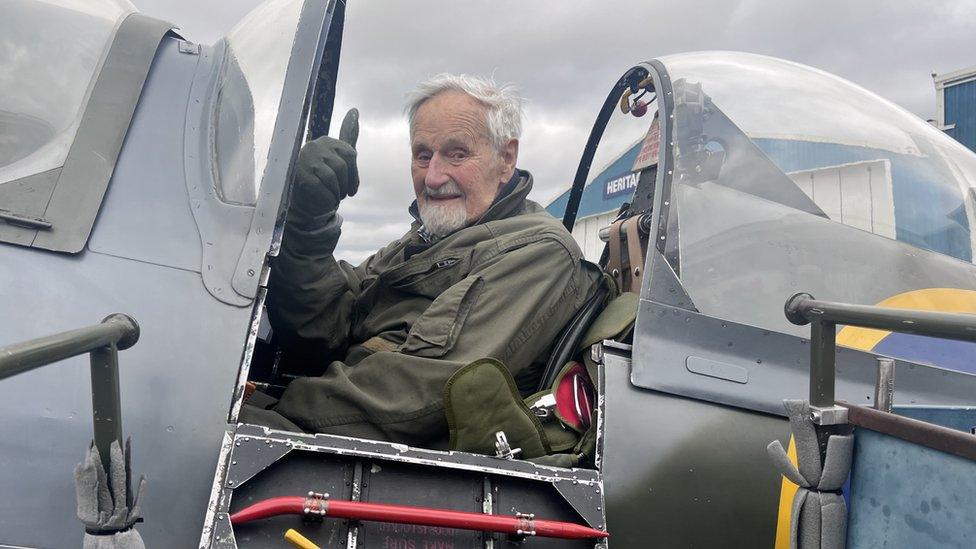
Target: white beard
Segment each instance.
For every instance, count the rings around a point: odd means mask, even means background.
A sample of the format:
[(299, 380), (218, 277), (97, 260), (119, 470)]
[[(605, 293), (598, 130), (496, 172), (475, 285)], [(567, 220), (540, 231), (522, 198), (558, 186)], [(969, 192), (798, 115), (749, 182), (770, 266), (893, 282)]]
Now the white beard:
[[(418, 204), (420, 216), (426, 230), (435, 235), (442, 238), (464, 227), (467, 223), (467, 213), (462, 194), (461, 200), (455, 200), (445, 203), (436, 202), (429, 199), (425, 200), (423, 207)], [(430, 196), (457, 194), (461, 194), (460, 188), (455, 183), (451, 182), (436, 191), (429, 189), (424, 190), (425, 195)]]
[(467, 216), (466, 208), (461, 200), (456, 203), (440, 204), (436, 203), (432, 204), (428, 202), (425, 206), (420, 207), (420, 216), (425, 228), (433, 234), (439, 237), (444, 237), (466, 226)]

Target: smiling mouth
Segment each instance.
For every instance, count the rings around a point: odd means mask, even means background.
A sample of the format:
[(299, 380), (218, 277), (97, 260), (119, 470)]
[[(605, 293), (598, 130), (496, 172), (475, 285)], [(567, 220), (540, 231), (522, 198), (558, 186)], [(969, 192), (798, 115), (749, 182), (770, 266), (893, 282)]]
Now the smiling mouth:
[(461, 195), (443, 195), (439, 196), (427, 195), (427, 199), (433, 201), (447, 201), (456, 199), (461, 198)]

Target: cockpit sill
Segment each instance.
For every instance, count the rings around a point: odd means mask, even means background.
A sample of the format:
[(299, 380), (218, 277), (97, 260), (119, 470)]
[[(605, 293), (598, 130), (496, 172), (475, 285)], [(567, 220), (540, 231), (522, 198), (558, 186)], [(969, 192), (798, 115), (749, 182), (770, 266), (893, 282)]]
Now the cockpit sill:
[[(219, 457), (199, 547), (236, 547), (235, 528), (230, 522), (231, 508), (236, 492), (261, 474), (273, 479), (287, 468), (305, 470), (307, 482), (306, 490), (323, 491), (337, 498), (358, 501), (372, 476), (395, 463), (405, 465), (405, 486), (414, 492), (423, 482), (424, 471), (432, 471), (446, 482), (456, 478), (458, 492), (475, 497), (486, 514), (498, 513), (491, 504), (508, 490), (544, 491), (553, 506), (567, 505), (592, 528), (606, 529), (603, 467), (605, 391), (604, 358), (612, 356), (615, 361), (629, 363), (631, 358), (631, 345), (611, 340), (594, 345), (591, 356), (595, 359), (600, 379), (596, 381), (597, 403), (595, 419), (597, 423), (594, 468), (560, 468), (509, 457), (480, 455), (466, 452), (423, 449), (395, 443), (333, 435), (289, 432), (261, 426), (231, 422), (227, 428)], [(341, 536), (354, 541), (363, 527), (351, 522), (344, 526), (336, 526)], [(345, 485), (331, 485), (333, 474), (327, 471), (337, 466), (346, 470)], [(243, 389), (235, 394), (231, 418), (236, 418), (243, 400)], [(483, 478), (476, 494), (469, 494), (472, 475)], [(314, 457), (315, 469), (303, 469), (302, 455)], [(275, 464), (290, 456), (298, 456), (275, 472)], [(273, 480), (279, 493), (282, 481)], [(511, 478), (515, 484), (507, 483), (501, 478)], [(248, 494), (245, 500), (252, 501), (256, 496)], [(252, 528), (243, 535), (255, 535)], [(245, 352), (249, 360), (253, 348)], [(257, 493), (263, 488), (258, 480)], [(252, 326), (252, 331), (259, 329), (257, 323)]]

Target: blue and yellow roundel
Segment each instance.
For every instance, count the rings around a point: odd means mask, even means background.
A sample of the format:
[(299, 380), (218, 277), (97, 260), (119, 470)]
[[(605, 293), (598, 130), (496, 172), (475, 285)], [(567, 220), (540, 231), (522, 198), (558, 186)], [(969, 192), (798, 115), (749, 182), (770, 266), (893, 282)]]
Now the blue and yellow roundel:
[[(839, 345), (919, 363), (928, 364), (959, 371), (976, 374), (976, 343), (956, 341), (880, 330), (846, 326), (839, 331), (836, 340)], [(895, 308), (958, 313), (976, 313), (976, 291), (950, 288), (928, 288), (898, 294), (879, 302), (876, 306)]]

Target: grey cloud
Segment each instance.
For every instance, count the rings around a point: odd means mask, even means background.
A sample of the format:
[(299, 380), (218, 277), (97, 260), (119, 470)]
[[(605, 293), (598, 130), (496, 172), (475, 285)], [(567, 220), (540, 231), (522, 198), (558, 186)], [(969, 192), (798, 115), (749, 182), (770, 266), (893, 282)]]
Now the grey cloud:
[[(406, 208), (412, 198), (406, 128), (401, 123), (404, 94), (423, 77), (446, 71), (496, 75), (497, 80), (516, 82), (527, 101), (527, 117), (519, 164), (536, 175), (535, 200), (545, 201), (570, 184), (591, 124), (611, 84), (632, 64), (657, 56), (693, 50), (739, 50), (785, 58), (835, 73), (889, 99), (924, 118), (934, 117), (935, 101), (931, 72), (944, 72), (974, 64), (976, 7), (963, 0), (939, 3), (830, 0), (648, 2), (640, 0), (622, 2), (562, 1), (558, 2), (422, 0), (404, 2), (349, 0), (336, 105), (339, 114), (351, 105), (361, 108), (363, 124), (360, 145), (362, 190), (341, 206), (348, 224), (409, 224)], [(208, 43), (225, 32), (257, 1), (227, 0), (210, 2), (204, 9), (195, 0), (134, 0), (142, 10), (181, 23), (189, 38)], [(341, 252), (359, 256), (368, 248), (376, 249), (398, 234), (393, 231), (355, 230), (343, 235)]]
[(141, 12), (171, 22), (179, 27), (182, 35), (189, 40), (204, 44), (211, 44), (230, 31), (239, 20), (256, 6), (262, 3), (262, 0), (213, 0), (204, 2), (191, 0), (130, 0)]

